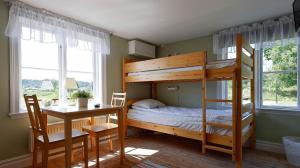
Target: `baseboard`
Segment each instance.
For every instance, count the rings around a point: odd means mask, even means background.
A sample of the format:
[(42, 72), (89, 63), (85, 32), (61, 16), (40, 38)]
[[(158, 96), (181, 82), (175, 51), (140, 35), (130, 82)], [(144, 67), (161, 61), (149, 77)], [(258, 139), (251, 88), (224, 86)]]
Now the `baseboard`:
[(270, 152), (282, 154), (286, 153), (284, 151), (284, 149), (283, 144), (266, 141), (258, 140), (256, 142), (256, 149), (259, 150)]
[(29, 154), (25, 154), (20, 156), (15, 157), (3, 160), (0, 161), (0, 168), (20, 168), (27, 167), (31, 166), (31, 161), (32, 155), (30, 152)]

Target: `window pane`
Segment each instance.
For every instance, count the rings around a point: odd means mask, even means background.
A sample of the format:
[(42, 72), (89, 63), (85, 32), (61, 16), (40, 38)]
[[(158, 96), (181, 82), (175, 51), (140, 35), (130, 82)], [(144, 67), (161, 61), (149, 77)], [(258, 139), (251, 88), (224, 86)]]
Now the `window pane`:
[(68, 72), (67, 75), (68, 78), (75, 78), (76, 81), (79, 88), (80, 89), (88, 91), (91, 93), (93, 93), (93, 74), (91, 73), (72, 72)]
[(40, 43), (35, 41), (29, 40), (22, 40), (21, 43), (21, 49), (22, 67), (31, 67), (49, 69), (58, 69), (58, 45), (54, 43)]
[(268, 42), (264, 43), (263, 58), (263, 63), (262, 90), (263, 88), (262, 97), (262, 105), (270, 106), (297, 106), (297, 47), (295, 39), (287, 39), (285, 40), (280, 40), (272, 42)]
[(236, 47), (229, 47), (227, 51), (227, 59), (231, 59), (236, 58)]
[[(249, 99), (244, 101), (246, 103), (250, 102), (251, 94), (250, 81), (248, 80), (243, 80), (242, 83), (242, 93), (243, 99)], [(232, 80), (225, 81), (227, 82), (227, 99), (232, 100)]]
[[(59, 95), (58, 73), (58, 71), (41, 70), (37, 69), (32, 69), (22, 68), (21, 78), (22, 80), (22, 84), (21, 95), (26, 94), (31, 95), (36, 94), (38, 98), (39, 99), (43, 101), (44, 104), (46, 101), (50, 101), (53, 99), (58, 99)], [(25, 105), (24, 102), (22, 95), (21, 97), (21, 109), (25, 109)]]
[(297, 106), (297, 74), (295, 70), (294, 72), (284, 73), (264, 73), (263, 76), (263, 105), (287, 106)]
[(59, 95), (59, 86), (58, 82), (59, 76), (59, 60), (58, 62), (59, 56), (59, 46), (55, 43), (41, 43), (36, 41), (30, 40), (21, 40), (21, 48), (20, 52), (21, 60), (21, 80), (20, 101), (20, 109), (26, 109), (25, 106), (24, 100), (22, 95), (25, 94), (31, 95), (36, 94), (39, 100), (41, 100), (41, 106), (45, 105), (44, 103), (53, 101), (51, 99), (58, 99)]
[[(277, 41), (270, 47), (266, 47), (263, 52), (264, 52), (263, 63), (263, 72), (278, 71), (293, 70), (297, 70), (297, 47), (295, 41), (296, 40), (286, 40), (284, 41)], [(282, 45), (283, 42), (287, 44)]]
[(91, 51), (87, 50), (78, 49), (74, 48), (68, 48), (67, 51), (67, 69), (68, 71), (85, 72), (93, 72), (93, 54)]
[(88, 50), (84, 50), (80, 48), (80, 46), (77, 47), (79, 48), (68, 48), (67, 51), (67, 77), (70, 78), (75, 78), (76, 81), (79, 88), (79, 89), (89, 91), (92, 95), (93, 93), (93, 52)]

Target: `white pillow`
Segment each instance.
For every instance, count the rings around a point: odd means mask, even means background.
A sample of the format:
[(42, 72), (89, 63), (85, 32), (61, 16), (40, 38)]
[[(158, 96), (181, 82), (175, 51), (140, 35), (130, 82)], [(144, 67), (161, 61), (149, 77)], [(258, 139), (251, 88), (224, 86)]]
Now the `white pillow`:
[(161, 107), (166, 105), (161, 102), (157, 100), (151, 99), (144, 99), (139, 101), (138, 101), (132, 104), (134, 106), (135, 106), (148, 109), (156, 108)]

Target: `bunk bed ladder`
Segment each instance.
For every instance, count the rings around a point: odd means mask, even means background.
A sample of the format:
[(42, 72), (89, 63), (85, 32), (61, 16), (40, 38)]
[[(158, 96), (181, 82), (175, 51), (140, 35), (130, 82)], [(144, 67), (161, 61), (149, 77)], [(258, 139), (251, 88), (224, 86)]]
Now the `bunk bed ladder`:
[[(205, 99), (205, 104), (204, 104), (206, 107), (206, 103), (210, 102), (217, 103), (231, 103), (232, 105), (232, 125), (215, 122), (207, 122), (206, 119), (206, 111), (203, 112), (204, 117), (203, 118), (203, 134), (205, 130), (205, 136), (203, 136), (204, 142), (204, 147), (203, 152), (207, 151), (206, 150), (206, 149), (213, 150), (229, 154), (233, 155), (232, 156), (232, 160), (235, 160), (235, 143), (236, 141), (235, 136), (236, 130), (235, 132), (236, 126), (236, 125), (234, 121), (236, 120), (236, 89), (232, 89), (232, 100), (224, 99)], [(216, 127), (220, 128), (231, 129), (232, 131), (232, 145), (231, 147), (227, 147), (213, 144), (209, 144), (207, 143), (207, 139), (204, 139), (205, 138), (207, 137), (206, 128), (208, 126)], [(233, 73), (232, 80), (232, 88), (236, 88), (236, 75), (237, 74)]]
[[(203, 151), (206, 151), (206, 149), (213, 150), (225, 153), (230, 154), (233, 156), (232, 158), (234, 158), (234, 149), (233, 147), (227, 147), (219, 145), (212, 144), (207, 143), (207, 139), (205, 139), (205, 143)], [(208, 126), (209, 126), (221, 128), (230, 129), (234, 129), (234, 126), (229, 124), (225, 124), (216, 122), (207, 122), (206, 119), (206, 112), (205, 110), (205, 115), (203, 118), (203, 123), (206, 123), (204, 124), (203, 125), (203, 134), (205, 129), (206, 132), (207, 125)], [(234, 95), (232, 100), (224, 99), (206, 99), (205, 102), (205, 106), (207, 102), (221, 103), (230, 103), (234, 104), (235, 102), (235, 97)], [(233, 136), (232, 142), (236, 141), (235, 140), (233, 135), (232, 138)], [(233, 89), (233, 93), (231, 94), (235, 94), (235, 89)], [(233, 111), (235, 111), (235, 107), (232, 107)], [(207, 136), (207, 132), (204, 137), (206, 138)], [(232, 83), (235, 84), (235, 82)], [(233, 132), (235, 132), (234, 130)]]

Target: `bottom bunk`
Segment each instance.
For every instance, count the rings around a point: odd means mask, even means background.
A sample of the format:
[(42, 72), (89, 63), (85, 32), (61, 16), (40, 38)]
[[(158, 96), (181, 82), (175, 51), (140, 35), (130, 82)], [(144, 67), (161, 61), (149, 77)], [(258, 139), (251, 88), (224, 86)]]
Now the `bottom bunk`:
[[(143, 108), (134, 106), (128, 110), (127, 119), (127, 125), (139, 128), (155, 131), (178, 136), (184, 137), (197, 140), (203, 140), (202, 123), (202, 108), (189, 108), (169, 106), (163, 106), (155, 108)], [(232, 118), (231, 114), (233, 110), (229, 108), (223, 109), (211, 109), (207, 109), (207, 128), (206, 130), (207, 142), (228, 147), (233, 147), (232, 128)], [(249, 112), (244, 112), (242, 122), (243, 127), (242, 132), (242, 143), (244, 144), (249, 138), (253, 133), (253, 128), (252, 124), (253, 120), (253, 115)]]

